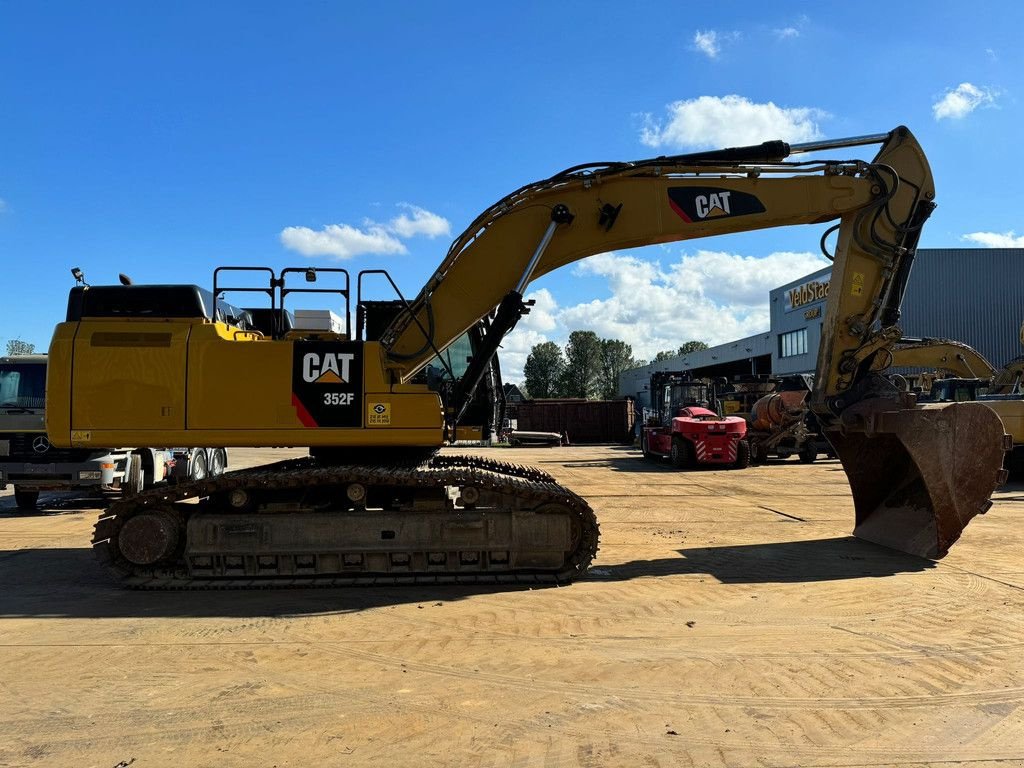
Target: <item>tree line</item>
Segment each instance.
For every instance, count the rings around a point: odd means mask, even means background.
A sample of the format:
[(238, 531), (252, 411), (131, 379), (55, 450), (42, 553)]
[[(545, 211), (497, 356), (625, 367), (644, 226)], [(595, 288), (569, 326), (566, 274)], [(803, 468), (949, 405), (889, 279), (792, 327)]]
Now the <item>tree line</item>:
[(35, 349), (35, 345), (18, 339), (8, 339), (6, 346), (6, 352), (7, 356), (12, 356), (33, 354)]
[[(564, 350), (553, 342), (546, 342), (532, 346), (524, 367), (524, 394), (531, 398), (550, 398), (613, 399), (617, 396), (619, 375), (625, 371), (645, 365), (647, 361), (634, 358), (631, 345), (617, 339), (602, 339), (593, 331), (580, 330), (571, 332)], [(709, 347), (705, 342), (693, 340), (685, 343), (677, 351), (667, 350), (658, 353), (653, 360), (657, 362)]]

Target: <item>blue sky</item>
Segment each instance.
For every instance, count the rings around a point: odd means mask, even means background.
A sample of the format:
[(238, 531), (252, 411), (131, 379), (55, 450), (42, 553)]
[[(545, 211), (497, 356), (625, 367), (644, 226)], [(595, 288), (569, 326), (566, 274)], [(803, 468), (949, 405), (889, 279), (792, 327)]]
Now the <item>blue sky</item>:
[[(896, 4), (747, 3), (520, 3), (491, 8), (479, 3), (127, 3), (0, 3), (0, 280), (0, 343), (17, 336), (45, 348), (53, 325), (63, 317), (71, 266), (81, 266), (92, 283), (112, 282), (123, 271), (139, 282), (209, 282), (217, 264), (322, 265), (389, 269), (405, 292), (414, 294), (443, 255), (451, 239), (488, 204), (522, 184), (580, 162), (637, 158), (750, 139), (833, 137), (885, 131), (904, 122), (924, 144), (936, 177), (939, 208), (925, 230), (924, 247), (1024, 245), (1015, 155), (1023, 123), (1024, 63), (1019, 40), (1024, 4), (991, 2), (967, 12), (962, 3)], [(642, 357), (691, 337), (717, 342), (766, 328), (766, 290), (818, 267), (817, 231), (806, 226), (601, 256), (545, 277), (532, 286), (539, 308), (507, 343), (504, 356), (513, 381), (531, 344), (585, 327), (626, 339)]]

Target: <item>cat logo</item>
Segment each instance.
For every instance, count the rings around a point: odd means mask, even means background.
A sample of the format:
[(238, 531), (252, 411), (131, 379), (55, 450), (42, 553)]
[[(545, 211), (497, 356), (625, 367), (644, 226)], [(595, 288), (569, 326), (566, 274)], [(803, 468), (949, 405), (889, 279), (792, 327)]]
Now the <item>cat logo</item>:
[(765, 212), (765, 207), (757, 197), (749, 193), (717, 187), (689, 186), (668, 187), (668, 195), (670, 207), (684, 222), (690, 223), (706, 221), (719, 218), (728, 218)]
[(311, 352), (303, 355), (302, 366), (302, 376), (304, 381), (308, 383), (333, 384), (349, 383), (350, 378), (350, 366), (355, 356), (351, 353), (332, 353), (328, 352), (321, 354)]
[(709, 195), (697, 195), (694, 200), (697, 216), (702, 219), (710, 218), (729, 215), (731, 213), (729, 201), (730, 191), (723, 190), (716, 193), (712, 193)]

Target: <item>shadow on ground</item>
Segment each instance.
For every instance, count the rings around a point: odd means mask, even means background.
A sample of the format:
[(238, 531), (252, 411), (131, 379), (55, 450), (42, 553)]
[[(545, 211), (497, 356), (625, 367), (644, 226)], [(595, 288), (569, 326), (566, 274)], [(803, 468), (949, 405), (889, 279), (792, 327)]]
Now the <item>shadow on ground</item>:
[(994, 501), (1024, 501), (1024, 478), (1017, 476), (1012, 476), (1010, 480), (998, 488), (994, 497)]
[(539, 585), (487, 585), (476, 587), (441, 585), (329, 588), (167, 591), (126, 589), (118, 585), (95, 559), (91, 549), (82, 548), (0, 550), (0, 619), (23, 617), (46, 618), (201, 617), (278, 617), (356, 612), (376, 607), (454, 601), (482, 594), (537, 589)]
[[(0, 618), (230, 617), (285, 616), (356, 612), (377, 607), (455, 601), (483, 594), (525, 591), (532, 587), (516, 585), (471, 587), (443, 585), (206, 591), (133, 591), (118, 586), (94, 559), (91, 549), (28, 549), (0, 551)], [(681, 549), (678, 557), (636, 561), (608, 566), (596, 564), (587, 580), (596, 582), (676, 575), (709, 575), (723, 583), (798, 583), (885, 576), (922, 571), (935, 566), (929, 561), (901, 554), (849, 536), (821, 540)]]
[(802, 583), (887, 576), (924, 571), (936, 567), (934, 562), (901, 553), (849, 536), (824, 539), (682, 549), (678, 550), (680, 557), (634, 561), (612, 566), (596, 566), (592, 575), (594, 579), (616, 581), (650, 576), (685, 575), (709, 575), (723, 583)]
[[(553, 463), (568, 468), (585, 468), (608, 467), (614, 471), (636, 473), (669, 472), (690, 472), (727, 471), (731, 468), (720, 465), (704, 465), (684, 470), (677, 470), (670, 465), (667, 459), (645, 459), (639, 449), (628, 446), (601, 446), (616, 452), (616, 457), (568, 461), (550, 460), (534, 460), (530, 463), (537, 464)], [(787, 459), (772, 458), (757, 468), (781, 469), (803, 465), (794, 457)], [(815, 463), (833, 465), (830, 471), (843, 471), (838, 459), (829, 459), (821, 457)]]
[(85, 511), (93, 512), (107, 505), (108, 501), (101, 494), (83, 495), (79, 494), (43, 493), (39, 498), (36, 509), (30, 510), (23, 510), (17, 508), (14, 496), (10, 495), (0, 499), (0, 518), (30, 517), (37, 516), (41, 517), (64, 514), (70, 514)]

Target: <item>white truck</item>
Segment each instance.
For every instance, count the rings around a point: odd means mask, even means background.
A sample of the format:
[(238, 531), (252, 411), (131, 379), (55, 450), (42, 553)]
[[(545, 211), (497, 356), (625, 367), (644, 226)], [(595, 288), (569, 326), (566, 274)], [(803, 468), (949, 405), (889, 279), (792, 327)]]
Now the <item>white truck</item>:
[(80, 489), (134, 493), (161, 482), (173, 482), (179, 479), (199, 479), (224, 472), (227, 465), (227, 454), (224, 448), (160, 448), (58, 449), (50, 445), (45, 429), (45, 408), (46, 354), (0, 357), (0, 491), (13, 485), (17, 508), (25, 510), (35, 509), (41, 491), (67, 491)]

